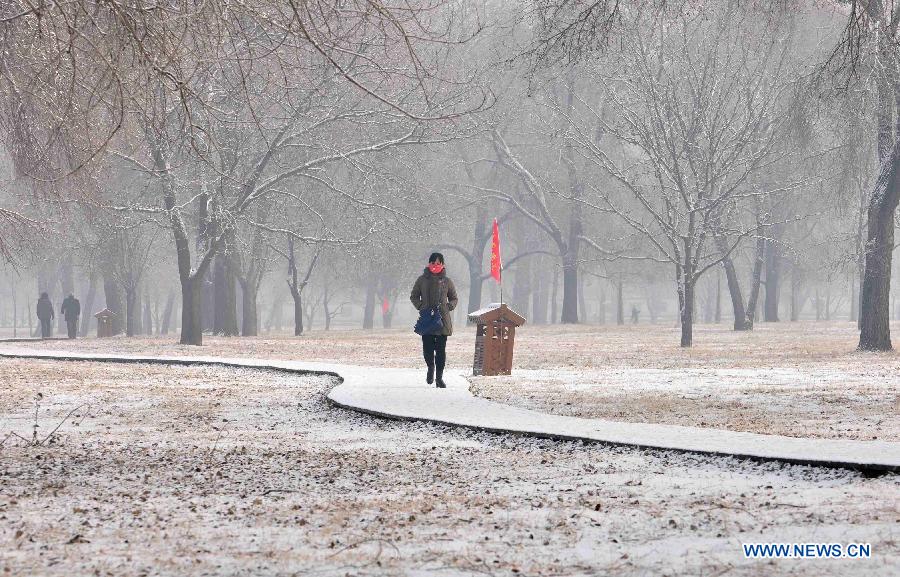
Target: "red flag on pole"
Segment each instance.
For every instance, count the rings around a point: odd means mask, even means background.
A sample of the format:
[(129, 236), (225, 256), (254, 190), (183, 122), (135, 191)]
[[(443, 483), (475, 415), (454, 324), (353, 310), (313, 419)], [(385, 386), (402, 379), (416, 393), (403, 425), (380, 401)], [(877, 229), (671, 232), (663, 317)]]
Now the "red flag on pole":
[(387, 296), (383, 297), (382, 307), (382, 311), (383, 315), (389, 314), (388, 313), (390, 309), (390, 305)]
[(493, 222), (493, 233), (491, 259), (491, 275), (499, 284), (501, 281), (501, 257), (500, 248), (499, 227), (496, 217)]

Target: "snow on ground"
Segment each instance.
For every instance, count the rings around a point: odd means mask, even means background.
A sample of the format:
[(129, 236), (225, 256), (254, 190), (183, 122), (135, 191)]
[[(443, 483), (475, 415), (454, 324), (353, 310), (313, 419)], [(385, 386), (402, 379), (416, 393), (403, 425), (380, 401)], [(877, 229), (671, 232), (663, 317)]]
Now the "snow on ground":
[(843, 439), (900, 441), (900, 400), (898, 396), (900, 375), (873, 377), (868, 371), (857, 373), (851, 368), (761, 368), (755, 369), (646, 369), (614, 368), (577, 371), (545, 370), (538, 371), (520, 370), (510, 377), (472, 378), (474, 394), (485, 398), (549, 413), (635, 422), (660, 423), (717, 428), (778, 435)]
[[(0, 360), (0, 434), (15, 431), (29, 438), (34, 420), (34, 393), (42, 392), (38, 415), (39, 433), (45, 436), (71, 409), (84, 403), (47, 446), (34, 448), (12, 437), (0, 449), (0, 574), (21, 575), (401, 575), (895, 575), (900, 565), (898, 475), (867, 479), (854, 472), (495, 435), (415, 423), (384, 421), (329, 407), (323, 393), (332, 385), (327, 379), (223, 368)], [(867, 542), (872, 544), (872, 560), (744, 560), (741, 543), (770, 541)]]
[[(687, 351), (678, 347), (678, 329), (670, 326), (525, 325), (517, 331), (513, 376), (472, 379), (474, 392), (489, 399), (552, 413), (617, 420), (724, 428), (739, 431), (844, 439), (900, 441), (900, 354), (865, 354), (854, 351), (859, 336), (852, 322), (803, 322), (799, 323), (760, 323), (753, 332), (736, 333), (724, 325), (699, 325), (695, 331), (695, 346)], [(39, 343), (28, 346), (127, 354), (200, 355), (330, 361), (376, 366), (405, 367), (421, 366), (419, 337), (404, 328), (390, 331), (320, 331), (298, 338), (282, 334), (248, 338), (205, 338), (205, 347), (177, 346), (177, 337), (93, 339)], [(458, 327), (448, 346), (449, 367), (464, 370), (471, 366), (474, 343), (474, 328)]]
[(846, 323), (781, 323), (761, 325), (751, 333), (737, 333), (717, 327), (703, 327), (695, 337), (697, 346), (688, 351), (679, 349), (674, 331), (664, 330), (649, 333), (636, 326), (585, 333), (554, 334), (553, 349), (570, 351), (555, 368), (540, 367), (540, 360), (527, 354), (521, 368), (508, 377), (472, 378), (473, 393), (493, 400), (557, 414), (627, 421), (708, 427), (781, 435), (843, 439), (900, 441), (900, 358), (896, 353), (870, 354), (854, 351), (857, 335), (854, 325)]

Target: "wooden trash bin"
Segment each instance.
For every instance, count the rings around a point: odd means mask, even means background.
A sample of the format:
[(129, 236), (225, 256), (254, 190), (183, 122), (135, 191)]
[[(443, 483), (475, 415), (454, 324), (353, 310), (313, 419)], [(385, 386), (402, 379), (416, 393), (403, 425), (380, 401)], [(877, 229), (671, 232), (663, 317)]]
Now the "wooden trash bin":
[(104, 309), (94, 314), (94, 315), (97, 320), (97, 338), (111, 337), (114, 336), (113, 327), (113, 318), (117, 315), (108, 309)]
[(477, 376), (486, 376), (507, 375), (511, 374), (515, 331), (516, 327), (522, 326), (526, 319), (503, 304), (494, 303), (482, 309), (473, 312), (468, 315), (469, 320), (476, 324), (476, 339), (473, 369), (473, 374)]

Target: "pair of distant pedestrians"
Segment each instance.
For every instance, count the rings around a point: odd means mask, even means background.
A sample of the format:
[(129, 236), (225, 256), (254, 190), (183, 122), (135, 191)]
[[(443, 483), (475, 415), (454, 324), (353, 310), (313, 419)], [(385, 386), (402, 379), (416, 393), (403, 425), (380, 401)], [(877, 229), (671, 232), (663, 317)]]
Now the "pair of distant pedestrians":
[[(76, 337), (79, 317), (81, 312), (80, 301), (73, 294), (69, 294), (64, 300), (60, 311), (66, 320), (67, 326), (68, 338), (73, 339)], [(49, 298), (48, 294), (43, 292), (37, 302), (36, 313), (41, 325), (41, 338), (45, 339), (51, 337), (52, 327), (52, 322), (55, 317), (54, 308)]]

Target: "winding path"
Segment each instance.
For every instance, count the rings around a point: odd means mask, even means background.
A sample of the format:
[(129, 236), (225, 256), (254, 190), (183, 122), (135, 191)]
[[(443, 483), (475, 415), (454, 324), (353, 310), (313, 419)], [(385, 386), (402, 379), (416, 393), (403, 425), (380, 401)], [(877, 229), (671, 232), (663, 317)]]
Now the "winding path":
[(330, 402), (339, 407), (385, 418), (422, 421), (482, 430), (564, 440), (579, 440), (657, 449), (672, 450), (821, 466), (848, 468), (877, 472), (900, 471), (900, 442), (864, 441), (799, 438), (682, 426), (623, 422), (552, 415), (515, 407), (476, 397), (468, 391), (468, 383), (462, 374), (450, 374), (447, 378), (448, 388), (442, 390), (425, 385), (420, 370), (378, 368), (326, 363), (210, 357), (161, 357), (44, 351), (22, 348), (2, 348), (0, 357), (55, 360), (190, 365), (208, 365), (269, 370), (299, 374), (321, 374), (337, 377), (340, 381), (327, 395)]

